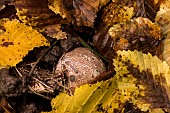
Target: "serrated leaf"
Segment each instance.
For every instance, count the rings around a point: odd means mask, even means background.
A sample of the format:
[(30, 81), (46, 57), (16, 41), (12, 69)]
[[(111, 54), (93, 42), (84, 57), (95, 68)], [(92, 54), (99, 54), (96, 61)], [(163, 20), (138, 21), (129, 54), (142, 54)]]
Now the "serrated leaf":
[(164, 0), (166, 1), (162, 3), (160, 7), (160, 9), (157, 13), (155, 20), (155, 21), (160, 27), (162, 31), (162, 33), (164, 36), (164, 40), (162, 42), (162, 46), (163, 44), (162, 49), (162, 56), (163, 60), (165, 60), (170, 66), (170, 56), (169, 58), (170, 54), (170, 0)]
[[(114, 65), (119, 67), (115, 67), (116, 71), (120, 74), (119, 75), (118, 81), (121, 77), (123, 79), (125, 75), (128, 76), (129, 80), (128, 82), (135, 84), (139, 92), (137, 95), (137, 93), (132, 95), (131, 102), (133, 103), (140, 108), (143, 109), (147, 110), (157, 108), (164, 108), (168, 110), (169, 110), (170, 98), (170, 91), (169, 87), (170, 83), (170, 70), (168, 65), (164, 60), (163, 62), (156, 57), (157, 56), (153, 56), (150, 54), (144, 54), (140, 52), (136, 51), (133, 52), (129, 51), (119, 51), (117, 52), (118, 56), (117, 59), (114, 60)], [(142, 106), (145, 105), (149, 107), (147, 108)], [(143, 102), (142, 103), (142, 104), (139, 103)], [(124, 67), (123, 69), (121, 68)], [(137, 98), (132, 98), (135, 97)], [(126, 71), (127, 69), (127, 73)]]
[(170, 0), (165, 0), (165, 2), (164, 2), (160, 5), (160, 9), (157, 13), (155, 20), (155, 21), (161, 28), (163, 32), (163, 34), (166, 34), (169, 30), (170, 32)]
[(162, 107), (165, 111), (169, 111), (170, 101), (170, 91), (169, 87), (170, 83), (170, 70), (168, 64), (160, 60), (155, 56), (150, 55), (152, 54), (144, 54), (140, 52), (136, 51), (132, 52), (133, 51), (117, 51), (118, 56), (114, 59), (114, 63), (116, 74), (114, 77), (109, 80), (96, 83), (91, 85), (89, 84), (84, 85), (79, 88), (76, 88), (74, 95), (70, 96), (64, 93), (62, 93), (57, 96), (51, 102), (53, 110), (52, 112), (63, 113), (67, 112), (72, 113), (78, 112), (81, 113), (91, 113), (108, 112), (108, 113), (125, 112), (128, 108), (125, 106), (128, 102), (133, 104), (132, 108), (133, 112), (141, 110), (142, 111), (148, 111), (152, 113), (156, 110), (159, 110), (159, 112), (163, 112)]
[(62, 18), (58, 16), (48, 8), (48, 0), (18, 0), (16, 1), (15, 1), (11, 3), (10, 4), (10, 5), (14, 5), (15, 6), (17, 11), (17, 15), (21, 21), (25, 23), (31, 25), (29, 26), (37, 27), (46, 26), (44, 25), (51, 24), (49, 25), (54, 24), (62, 22), (61, 23), (65, 20), (62, 20)]
[(59, 14), (64, 18), (65, 18), (71, 23), (78, 26), (86, 26), (93, 27), (95, 19), (97, 16), (97, 14), (96, 14), (101, 7), (106, 4), (109, 0), (78, 0), (69, 1), (63, 0), (49, 0), (49, 8), (57, 14)]
[(48, 0), (17, 0), (17, 1), (10, 3), (10, 5), (14, 5), (17, 11), (17, 15), (22, 22), (31, 26), (36, 29), (40, 32), (44, 32), (42, 33), (46, 34), (51, 37), (59, 39), (63, 39), (67, 37), (66, 36), (65, 32), (63, 32), (60, 29), (61, 24), (65, 24), (67, 23), (66, 20), (62, 19), (62, 17), (58, 15), (57, 15), (48, 8)]
[(21, 61), (22, 61), (22, 58), (31, 50), (35, 47), (44, 46), (48, 46), (49, 44), (49, 43), (44, 36), (39, 33), (39, 32), (35, 30), (31, 27), (24, 25), (26, 24), (21, 23), (17, 20), (15, 20), (15, 19), (11, 21), (7, 19), (2, 19), (4, 20), (0, 20), (0, 53), (1, 51), (0, 60), (0, 66), (5, 66), (3, 67), (10, 66), (14, 66)]
[(62, 113), (69, 112), (73, 113), (78, 112), (83, 113), (90, 113), (97, 110), (98, 105), (99, 103), (103, 103), (103, 106), (107, 107), (107, 106), (111, 104), (112, 100), (108, 100), (108, 97), (112, 97), (112, 96), (114, 93), (115, 87), (117, 86), (114, 81), (113, 83), (110, 79), (109, 81), (105, 82), (99, 82), (95, 84), (91, 85), (86, 84), (86, 85), (81, 86), (81, 87), (76, 89), (74, 95), (70, 96), (64, 93), (61, 93), (60, 95), (53, 99), (51, 103), (53, 108), (55, 112)]
[(94, 42), (94, 45), (103, 56), (107, 58), (107, 60), (111, 62), (114, 56), (118, 50), (136, 50), (144, 52), (142, 53), (147, 53), (149, 52), (153, 54), (153, 55), (157, 54), (156, 55), (160, 53), (159, 49), (157, 49), (158, 47), (159, 41), (163, 38), (162, 36), (160, 27), (148, 19), (149, 18), (137, 17), (139, 18), (134, 18), (129, 21), (123, 23), (119, 23), (115, 24), (108, 28), (103, 27), (95, 34), (93, 38)]
[(103, 12), (104, 12), (102, 16), (102, 21), (106, 24), (104, 25), (110, 26), (114, 25), (116, 23), (124, 22), (129, 21), (132, 17), (134, 13), (134, 9), (135, 8), (131, 7), (124, 6), (113, 2), (111, 3), (105, 7)]

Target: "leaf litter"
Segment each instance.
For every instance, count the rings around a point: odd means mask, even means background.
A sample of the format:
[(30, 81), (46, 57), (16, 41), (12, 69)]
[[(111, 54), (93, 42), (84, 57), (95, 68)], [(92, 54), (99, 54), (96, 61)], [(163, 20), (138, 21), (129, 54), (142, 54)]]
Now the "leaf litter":
[[(110, 1), (106, 0), (91, 1), (83, 0), (72, 0), (68, 1), (60, 0), (17, 0), (13, 1), (9, 0), (3, 0), (0, 12), (1, 16), (0, 36), (3, 37), (0, 44), (2, 49), (0, 60), (1, 67), (10, 68), (5, 70), (1, 68), (2, 79), (1, 84), (1, 94), (2, 96), (0, 104), (2, 108), (1, 111), (12, 112), (38, 112), (42, 111), (61, 112), (118, 112), (161, 112), (169, 112), (169, 65), (168, 67), (169, 59), (169, 0), (147, 1), (136, 1), (132, 0), (128, 1), (125, 0), (121, 1), (114, 0)], [(70, 96), (67, 91), (67, 77), (63, 74), (63, 78), (54, 74), (55, 67), (60, 57), (75, 48), (84, 46), (80, 44), (86, 42), (85, 47), (99, 51), (98, 55), (106, 57), (109, 62), (105, 62), (108, 71), (99, 75), (95, 80), (100, 80), (94, 84), (89, 83), (75, 88), (75, 92)], [(11, 105), (12, 109), (4, 103), (4, 97), (10, 98), (5, 103)], [(69, 68), (77, 70), (72, 63)], [(21, 99), (23, 103), (19, 105), (17, 98)], [(63, 67), (63, 72), (67, 73), (67, 68)], [(26, 95), (26, 100), (23, 99), (23, 95)], [(40, 97), (38, 98), (34, 100), (31, 99), (36, 97)], [(49, 103), (52, 98), (51, 107)], [(45, 89), (41, 93), (40, 89)], [(41, 46), (50, 46), (48, 47), (39, 47)], [(44, 109), (40, 108), (45, 105)], [(10, 12), (11, 9), (16, 10)], [(9, 58), (13, 60), (8, 61)], [(3, 17), (9, 18), (4, 19)], [(10, 8), (10, 10), (5, 10)], [(82, 42), (82, 37), (84, 41)]]

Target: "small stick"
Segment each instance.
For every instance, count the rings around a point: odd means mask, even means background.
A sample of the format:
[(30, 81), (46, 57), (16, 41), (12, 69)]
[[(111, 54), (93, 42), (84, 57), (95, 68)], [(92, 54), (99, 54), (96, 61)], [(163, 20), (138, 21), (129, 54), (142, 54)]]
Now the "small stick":
[(40, 56), (37, 60), (37, 61), (32, 64), (34, 64), (31, 69), (29, 73), (29, 76), (31, 76), (35, 68), (40, 61), (50, 50), (58, 41), (59, 40), (55, 41), (45, 52), (44, 55)]

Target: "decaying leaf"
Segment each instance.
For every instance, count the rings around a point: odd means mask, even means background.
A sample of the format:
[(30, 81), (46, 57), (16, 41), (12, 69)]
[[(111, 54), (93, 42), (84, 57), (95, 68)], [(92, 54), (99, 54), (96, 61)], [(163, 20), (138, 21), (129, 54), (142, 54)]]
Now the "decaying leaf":
[(57, 96), (51, 102), (53, 110), (52, 112), (63, 113), (67, 112), (72, 113), (78, 112), (81, 113), (87, 112), (88, 113), (93, 113), (106, 112), (111, 113), (124, 112), (126, 109), (126, 103), (132, 103), (134, 108), (133, 109), (133, 113), (136, 109), (142, 111), (147, 111), (151, 113), (156, 110), (163, 112), (162, 107), (166, 111), (170, 111), (170, 91), (169, 87), (170, 83), (170, 70), (168, 65), (165, 61), (163, 62), (156, 57), (149, 54), (144, 54), (140, 52), (136, 51), (118, 51), (117, 54), (118, 54), (113, 63), (115, 67), (116, 75), (112, 78), (106, 81), (99, 82), (95, 84), (87, 84), (80, 87), (76, 89), (74, 95), (70, 96), (64, 93), (62, 93)]
[(170, 66), (170, 33), (169, 31), (166, 35), (164, 40), (162, 41), (163, 45), (163, 49), (162, 54), (163, 60), (165, 60)]
[(82, 26), (86, 26), (93, 27), (94, 22), (97, 15), (96, 14), (101, 7), (106, 4), (109, 0), (49, 0), (49, 8), (57, 14), (60, 14), (63, 18), (67, 18), (68, 22), (72, 23), (73, 25)]
[(48, 8), (48, 0), (18, 0), (9, 4), (15, 6), (17, 11), (17, 15), (21, 21), (33, 27), (39, 31), (40, 32), (44, 32), (42, 33), (46, 34), (51, 37), (59, 39), (63, 39), (66, 38), (66, 34), (60, 30), (60, 24), (66, 24), (66, 20), (62, 19), (62, 17), (58, 15), (57, 15), (52, 11)]
[(170, 15), (170, 0), (165, 0), (165, 2), (161, 4), (160, 9), (157, 13), (155, 20), (156, 23), (161, 27), (163, 34), (166, 34), (169, 30), (170, 32), (170, 17), (169, 19)]
[(160, 10), (157, 14), (155, 20), (156, 23), (160, 26), (165, 39), (162, 41), (163, 45), (162, 49), (163, 48), (162, 54), (163, 60), (165, 60), (170, 66), (170, 56), (169, 58), (170, 54), (170, 0), (166, 0), (165, 2), (161, 4), (160, 9)]
[[(152, 109), (153, 108), (164, 108), (168, 110), (169, 110), (170, 98), (170, 91), (169, 87), (170, 83), (170, 70), (168, 65), (164, 60), (163, 62), (155, 56), (153, 56), (150, 54), (144, 54), (140, 52), (134, 51), (135, 52), (127, 51), (118, 51), (118, 56), (114, 61), (115, 69), (117, 73), (120, 76), (115, 76), (120, 78), (117, 79), (119, 80), (123, 80), (122, 83), (125, 84), (126, 82), (129, 83), (129, 82), (135, 84), (135, 87), (138, 87), (139, 95), (138, 93), (138, 98), (131, 98), (134, 104), (135, 103), (136, 103), (138, 107), (142, 109), (143, 103), (140, 107), (140, 102), (145, 103), (145, 105)], [(135, 97), (137, 93), (136, 92), (132, 95)], [(130, 81), (126, 81), (128, 80), (124, 78), (128, 77)], [(126, 85), (122, 85), (125, 86), (127, 86)]]
[(62, 32), (61, 27), (61, 25), (60, 24), (56, 24), (54, 25), (46, 26), (45, 28), (45, 32), (47, 35), (48, 36), (55, 38), (59, 40), (60, 39), (66, 39), (67, 38), (67, 34), (64, 32)]
[[(161, 40), (162, 39), (161, 34), (161, 29), (156, 24), (152, 23), (149, 19), (141, 17), (132, 19), (128, 22), (124, 23), (120, 23), (113, 25), (110, 28), (104, 29), (99, 30), (94, 36), (93, 38), (95, 47), (99, 50), (99, 52), (103, 55), (108, 59), (111, 60), (115, 54), (116, 51), (121, 50), (137, 50), (141, 51), (145, 53), (149, 52), (153, 54), (156, 54), (160, 52), (157, 49), (157, 45), (160, 39)], [(111, 55), (112, 57), (112, 58), (110, 57)]]
[(104, 25), (108, 26), (112, 26), (112, 25), (120, 22), (124, 22), (129, 21), (132, 17), (134, 13), (133, 11), (133, 7), (124, 6), (113, 2), (111, 3), (104, 8), (104, 11), (102, 16), (102, 20), (105, 24)]
[(49, 43), (39, 32), (35, 30), (31, 27), (24, 25), (26, 24), (21, 23), (17, 20), (15, 20), (15, 19), (11, 21), (7, 19), (2, 19), (4, 20), (0, 20), (0, 53), (1, 51), (0, 60), (0, 64), (1, 68), (3, 65), (4, 67), (9, 66), (14, 66), (21, 61), (22, 61), (22, 58), (31, 50), (35, 47), (44, 46), (48, 46), (49, 44)]
[(164, 0), (146, 0), (148, 1), (144, 0), (111, 0), (114, 2), (122, 5), (129, 6), (133, 7), (134, 9), (134, 13), (133, 17), (144, 17), (150, 19), (152, 21), (154, 21), (156, 14), (159, 9), (160, 5)]
[(1, 0), (0, 3), (0, 11), (6, 7), (5, 4), (12, 2), (14, 0)]
[(34, 27), (40, 27), (48, 24), (49, 25), (56, 23), (59, 23), (63, 21), (63, 20), (48, 8), (48, 0), (18, 0), (10, 4), (13, 5), (16, 7), (17, 13), (18, 16), (21, 21)]
[(5, 8), (5, 5), (1, 5), (0, 3), (0, 11)]

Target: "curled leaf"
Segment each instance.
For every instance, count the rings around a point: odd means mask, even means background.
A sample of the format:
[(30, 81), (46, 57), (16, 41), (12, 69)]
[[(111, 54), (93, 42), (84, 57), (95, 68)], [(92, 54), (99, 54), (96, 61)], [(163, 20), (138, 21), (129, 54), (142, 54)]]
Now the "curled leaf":
[(31, 27), (24, 25), (26, 24), (21, 23), (17, 20), (13, 20), (11, 21), (7, 19), (2, 19), (4, 20), (0, 20), (1, 29), (0, 30), (0, 53), (1, 51), (0, 60), (0, 66), (5, 66), (3, 67), (10, 66), (14, 66), (21, 61), (22, 61), (22, 58), (31, 50), (35, 47), (44, 46), (48, 46), (49, 44), (45, 37)]

